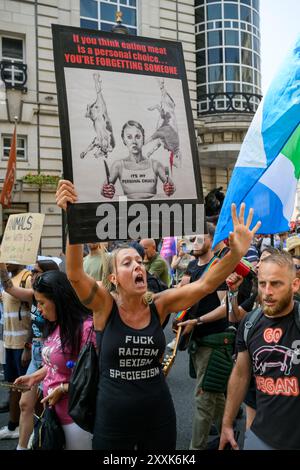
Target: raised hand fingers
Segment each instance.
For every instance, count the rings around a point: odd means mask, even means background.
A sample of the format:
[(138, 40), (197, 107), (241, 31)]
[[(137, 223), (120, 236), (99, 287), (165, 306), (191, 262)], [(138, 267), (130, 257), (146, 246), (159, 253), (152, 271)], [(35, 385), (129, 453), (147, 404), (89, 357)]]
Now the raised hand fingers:
[(239, 218), (239, 223), (244, 225), (244, 221), (245, 207), (245, 203), (242, 203), (240, 207), (239, 215), (238, 220)]
[(77, 202), (77, 194), (73, 183), (67, 180), (60, 180), (58, 186), (56, 194), (56, 202), (58, 206), (65, 210), (68, 202), (73, 203)]
[(261, 225), (261, 221), (258, 221), (251, 231), (252, 235), (254, 236), (257, 231), (260, 227)]
[(246, 223), (246, 227), (249, 228), (251, 224), (253, 217), (253, 212), (254, 214), (253, 208), (250, 208), (247, 219)]
[(71, 181), (67, 180), (60, 180), (59, 183), (57, 190), (57, 194), (59, 194), (64, 191), (67, 191), (75, 197), (77, 197), (77, 192), (76, 192), (74, 184)]
[(231, 215), (233, 223), (234, 228), (237, 224), (238, 226), (239, 221), (237, 216), (236, 207), (236, 206), (233, 202), (231, 205)]

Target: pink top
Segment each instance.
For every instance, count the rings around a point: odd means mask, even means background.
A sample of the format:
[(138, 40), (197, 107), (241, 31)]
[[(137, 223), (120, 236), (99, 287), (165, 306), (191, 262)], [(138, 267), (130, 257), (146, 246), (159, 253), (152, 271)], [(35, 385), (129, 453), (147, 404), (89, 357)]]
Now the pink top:
[[(72, 369), (67, 367), (66, 364), (70, 360), (75, 362), (77, 358), (70, 354), (69, 349), (65, 348), (64, 354), (62, 353), (60, 335), (60, 329), (58, 325), (51, 335), (45, 340), (42, 352), (43, 363), (47, 369), (47, 373), (43, 383), (43, 394), (45, 398), (51, 391), (62, 383), (69, 383)], [(62, 425), (73, 423), (72, 419), (68, 414), (68, 394), (65, 394), (59, 402), (55, 406), (55, 410)], [(80, 348), (82, 348), (87, 341), (93, 321), (90, 318), (84, 321), (82, 339)], [(92, 332), (91, 339), (96, 347), (96, 337), (95, 332)]]

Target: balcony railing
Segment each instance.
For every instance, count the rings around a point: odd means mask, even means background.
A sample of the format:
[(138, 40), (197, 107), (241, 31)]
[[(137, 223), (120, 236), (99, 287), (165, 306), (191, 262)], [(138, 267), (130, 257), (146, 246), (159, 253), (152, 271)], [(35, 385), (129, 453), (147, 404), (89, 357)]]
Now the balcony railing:
[(1, 78), (5, 84), (7, 88), (20, 89), (24, 91), (27, 91), (26, 85), (27, 81), (27, 65), (20, 62), (15, 61), (11, 60), (2, 60), (0, 63), (0, 70)]
[(213, 93), (200, 95), (198, 98), (198, 115), (206, 114), (223, 113), (255, 113), (259, 105), (263, 95), (256, 94), (237, 92), (227, 93), (221, 92), (223, 93)]

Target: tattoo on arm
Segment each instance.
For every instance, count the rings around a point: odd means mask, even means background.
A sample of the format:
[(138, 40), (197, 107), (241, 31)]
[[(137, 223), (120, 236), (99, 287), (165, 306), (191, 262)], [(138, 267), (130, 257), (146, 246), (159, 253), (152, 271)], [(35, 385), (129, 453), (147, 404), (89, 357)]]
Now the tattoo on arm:
[(81, 303), (86, 306), (90, 304), (94, 299), (97, 291), (98, 290), (98, 286), (96, 282), (93, 285), (93, 286), (89, 295), (86, 299), (81, 300)]

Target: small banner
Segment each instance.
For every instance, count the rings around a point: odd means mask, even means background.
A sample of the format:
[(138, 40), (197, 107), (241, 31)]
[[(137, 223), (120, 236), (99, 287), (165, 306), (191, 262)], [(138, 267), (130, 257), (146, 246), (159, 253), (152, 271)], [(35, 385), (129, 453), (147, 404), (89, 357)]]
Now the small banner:
[(28, 265), (34, 264), (37, 258), (37, 254), (41, 237), (45, 215), (37, 213), (23, 213), (21, 214), (10, 215), (5, 230), (1, 246), (0, 262), (13, 264)]

